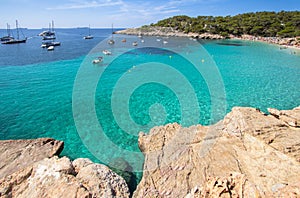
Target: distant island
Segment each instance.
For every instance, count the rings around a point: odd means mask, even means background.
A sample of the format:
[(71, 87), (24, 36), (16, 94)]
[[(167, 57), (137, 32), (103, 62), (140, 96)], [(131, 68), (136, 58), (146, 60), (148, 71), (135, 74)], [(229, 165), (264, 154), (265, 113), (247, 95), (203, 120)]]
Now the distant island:
[(297, 47), (300, 48), (300, 11), (282, 11), (280, 12), (261, 12), (240, 14), (233, 16), (205, 16), (191, 17), (183, 15), (171, 17), (166, 19), (161, 20), (154, 24), (146, 25), (139, 28), (134, 28), (116, 32), (122, 34), (138, 34), (156, 36), (154, 35), (165, 36), (187, 36), (205, 39), (241, 38), (249, 40), (259, 40), (277, 44)]

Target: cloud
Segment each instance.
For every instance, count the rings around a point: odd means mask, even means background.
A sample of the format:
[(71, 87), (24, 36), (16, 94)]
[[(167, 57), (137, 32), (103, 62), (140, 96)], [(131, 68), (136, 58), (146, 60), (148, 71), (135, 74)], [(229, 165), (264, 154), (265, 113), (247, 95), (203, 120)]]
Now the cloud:
[(62, 10), (77, 9), (94, 8), (100, 7), (104, 7), (119, 6), (124, 4), (123, 1), (119, 0), (120, 1), (113, 1), (109, 0), (101, 1), (94, 0), (92, 1), (72, 1), (72, 3), (62, 5), (54, 7), (47, 8), (47, 10)]

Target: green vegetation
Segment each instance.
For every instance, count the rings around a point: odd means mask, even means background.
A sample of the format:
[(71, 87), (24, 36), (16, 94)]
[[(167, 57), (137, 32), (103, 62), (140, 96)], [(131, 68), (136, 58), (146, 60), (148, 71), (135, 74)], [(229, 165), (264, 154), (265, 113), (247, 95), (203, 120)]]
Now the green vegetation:
[(171, 27), (177, 30), (182, 31), (186, 33), (190, 32), (197, 33), (206, 33), (219, 34), (223, 36), (227, 36), (230, 34), (237, 36), (244, 34), (255, 35), (253, 36), (274, 37), (276, 36), (281, 37), (293, 37), (300, 36), (300, 11), (282, 11), (277, 13), (275, 12), (261, 12), (240, 14), (235, 16), (224, 16), (226, 17), (218, 16), (200, 16), (196, 17), (180, 16), (176, 16), (159, 21), (155, 24), (151, 24), (151, 26)]

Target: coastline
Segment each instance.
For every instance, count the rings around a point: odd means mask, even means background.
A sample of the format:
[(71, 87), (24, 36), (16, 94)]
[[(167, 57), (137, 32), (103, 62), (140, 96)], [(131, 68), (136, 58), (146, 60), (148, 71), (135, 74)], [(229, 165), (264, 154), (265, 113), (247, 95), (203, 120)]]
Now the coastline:
[(282, 46), (281, 50), (282, 49), (286, 49), (287, 48), (291, 49), (300, 50), (300, 37), (288, 38), (270, 37), (258, 37), (250, 35), (242, 35), (241, 37), (237, 37), (232, 35), (231, 37), (230, 35), (230, 39), (245, 40), (249, 41), (262, 42), (275, 45)]
[[(3, 152), (0, 156), (0, 197), (62, 197), (66, 196), (81, 197), (200, 197), (208, 196), (213, 197), (231, 197), (232, 194), (241, 197), (249, 197), (254, 193), (259, 197), (296, 197), (300, 196), (299, 186), (300, 156), (299, 142), (300, 128), (300, 105), (291, 110), (280, 110), (268, 108), (269, 116), (256, 108), (244, 107), (235, 107), (217, 124), (208, 126), (196, 125), (185, 128), (176, 123), (154, 127), (148, 133), (140, 132), (139, 137), (139, 147), (145, 156), (144, 169), (144, 176), (132, 195), (124, 178), (116, 173), (107, 166), (94, 163), (90, 160), (80, 158), (73, 161), (64, 156), (58, 157), (63, 148), (63, 142), (48, 138), (44, 138), (29, 140), (0, 140), (0, 148)], [(33, 186), (36, 191), (31, 191)]]
[(174, 29), (170, 27), (159, 27), (143, 26), (145, 27), (133, 28), (129, 28), (124, 30), (116, 31), (115, 34), (135, 35), (140, 36), (152, 36), (173, 37), (171, 36), (178, 37), (186, 37), (198, 39), (206, 39), (210, 40), (223, 39), (237, 39), (242, 40), (253, 41), (264, 42), (269, 44), (273, 44), (277, 45), (282, 46), (282, 49), (290, 48), (291, 49), (300, 50), (300, 37), (289, 38), (271, 37), (265, 37), (249, 35), (244, 35), (237, 37), (239, 36), (230, 35), (229, 37), (225, 37), (218, 34), (202, 33), (203, 34), (188, 32), (190, 33), (185, 33)]
[(187, 37), (199, 39), (213, 39), (211, 40), (220, 39), (224, 39), (226, 38), (222, 36), (217, 34), (203, 33), (203, 34), (188, 32), (190, 33), (186, 33), (173, 29), (175, 28), (167, 27), (155, 27), (145, 26), (147, 27), (134, 28), (130, 28), (123, 30), (114, 32), (116, 33), (115, 34), (135, 35), (140, 36), (152, 36), (171, 37)]

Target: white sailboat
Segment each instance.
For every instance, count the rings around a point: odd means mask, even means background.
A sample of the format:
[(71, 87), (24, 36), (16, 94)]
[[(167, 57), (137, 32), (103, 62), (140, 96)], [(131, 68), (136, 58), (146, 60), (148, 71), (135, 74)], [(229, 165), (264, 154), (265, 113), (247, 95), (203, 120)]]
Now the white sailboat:
[(89, 40), (87, 39), (93, 39), (94, 38), (90, 33), (90, 24), (88, 30), (89, 28), (89, 34), (88, 35), (83, 37), (83, 39)]
[(113, 23), (112, 26), (112, 37), (108, 42), (108, 44), (113, 45), (115, 42), (113, 38), (113, 33), (114, 35), (113, 28)]
[(52, 19), (52, 23), (49, 23), (49, 30), (47, 31), (43, 31), (42, 33), (38, 34), (43, 37), (42, 40), (52, 40), (56, 39), (56, 35), (54, 29), (54, 22)]

